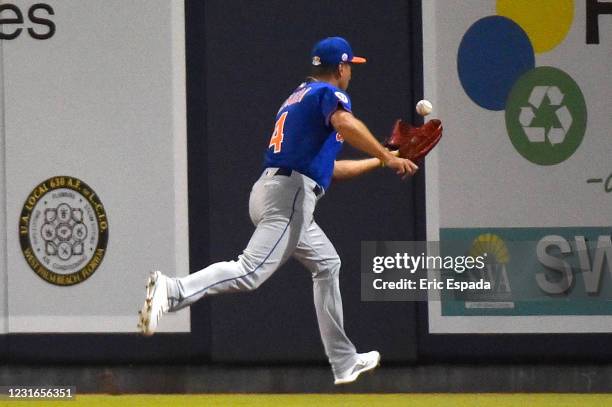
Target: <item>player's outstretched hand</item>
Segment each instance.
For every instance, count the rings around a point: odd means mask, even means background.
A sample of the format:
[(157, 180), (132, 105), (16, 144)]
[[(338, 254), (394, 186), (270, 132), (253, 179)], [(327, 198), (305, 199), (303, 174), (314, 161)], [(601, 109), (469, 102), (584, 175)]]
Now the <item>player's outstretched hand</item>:
[(385, 166), (395, 170), (396, 174), (402, 176), (402, 179), (405, 179), (409, 176), (414, 175), (419, 168), (415, 163), (408, 159), (398, 157), (391, 155), (384, 164)]

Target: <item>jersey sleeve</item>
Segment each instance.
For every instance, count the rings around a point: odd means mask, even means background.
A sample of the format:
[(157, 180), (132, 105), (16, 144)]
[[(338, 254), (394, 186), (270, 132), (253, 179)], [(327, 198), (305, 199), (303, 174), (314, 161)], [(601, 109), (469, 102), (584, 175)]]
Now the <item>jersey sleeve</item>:
[(338, 89), (331, 88), (329, 87), (325, 87), (321, 99), (321, 109), (323, 116), (325, 119), (325, 124), (329, 125), (330, 118), (333, 113), (337, 110), (339, 106), (343, 109), (349, 112), (352, 112), (351, 106), (351, 102), (349, 96), (344, 92)]

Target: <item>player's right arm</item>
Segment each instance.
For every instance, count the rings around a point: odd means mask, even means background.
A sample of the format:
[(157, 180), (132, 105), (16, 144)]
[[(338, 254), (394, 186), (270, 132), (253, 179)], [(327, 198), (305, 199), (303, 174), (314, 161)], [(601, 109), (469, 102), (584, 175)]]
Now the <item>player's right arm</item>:
[(362, 121), (358, 119), (351, 113), (342, 109), (338, 109), (330, 116), (330, 122), (336, 131), (341, 134), (346, 141), (354, 147), (380, 160), (385, 166), (395, 170), (397, 174), (405, 177), (409, 175), (413, 175), (419, 168), (410, 160), (397, 157), (392, 154), (379, 143)]
[[(365, 158), (367, 159), (347, 160), (339, 160), (334, 162), (333, 177), (333, 181), (341, 181), (351, 179), (373, 171), (377, 169), (381, 168), (381, 161), (377, 158)], [(396, 156), (398, 155), (399, 151), (392, 151), (391, 153)]]

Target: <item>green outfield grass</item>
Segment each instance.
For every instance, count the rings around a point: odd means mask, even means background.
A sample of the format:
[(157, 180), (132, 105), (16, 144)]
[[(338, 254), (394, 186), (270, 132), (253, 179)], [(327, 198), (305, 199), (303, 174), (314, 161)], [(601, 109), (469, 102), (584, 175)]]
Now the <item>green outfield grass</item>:
[(120, 406), (136, 406), (149, 407), (174, 405), (189, 406), (311, 406), (315, 405), (328, 406), (399, 406), (422, 407), (482, 407), (486, 406), (503, 407), (516, 406), (527, 407), (552, 406), (556, 407), (595, 406), (612, 405), (612, 395), (604, 394), (424, 394), (301, 394), (289, 395), (267, 394), (246, 394), (232, 395), (228, 394), (196, 395), (78, 395), (74, 401), (49, 401), (32, 403), (31, 401), (0, 401), (0, 405), (32, 407), (36, 405), (61, 406), (75, 407), (79, 405), (95, 407)]

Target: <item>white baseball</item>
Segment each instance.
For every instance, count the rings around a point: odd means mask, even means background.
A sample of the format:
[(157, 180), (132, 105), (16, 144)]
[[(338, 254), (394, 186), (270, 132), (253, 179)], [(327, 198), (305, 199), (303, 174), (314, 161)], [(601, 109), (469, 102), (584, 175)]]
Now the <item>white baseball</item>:
[(433, 107), (430, 101), (426, 100), (420, 100), (416, 105), (416, 110), (419, 115), (424, 116), (425, 116), (431, 113)]

